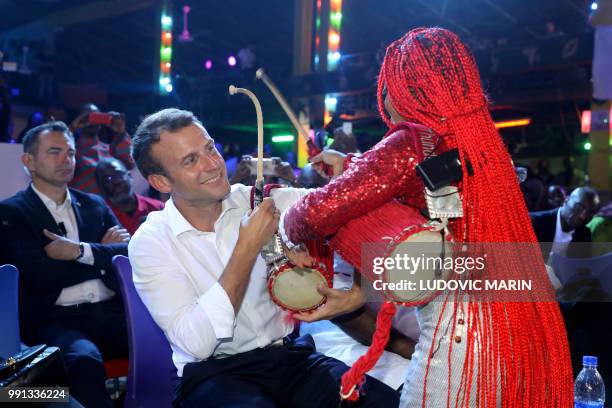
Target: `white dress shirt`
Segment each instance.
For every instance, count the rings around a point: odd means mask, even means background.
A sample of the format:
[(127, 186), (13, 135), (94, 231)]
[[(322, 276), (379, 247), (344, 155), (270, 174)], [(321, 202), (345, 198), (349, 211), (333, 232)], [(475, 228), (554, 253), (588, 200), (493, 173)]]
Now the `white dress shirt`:
[[(250, 212), (250, 187), (238, 184), (231, 187), (231, 193), (222, 201), (222, 211), (214, 226), (214, 232), (199, 231), (186, 220), (174, 204), (172, 199), (168, 200), (163, 211), (151, 213), (132, 238), (128, 250), (135, 287), (147, 308), (168, 339), (173, 351), (173, 360), (177, 368), (177, 372), (180, 377), (185, 364), (207, 359), (211, 356), (220, 357), (240, 353), (267, 346), (282, 339), (293, 331), (293, 323), (288, 319), (288, 314), (271, 301), (267, 288), (267, 271), (263, 258), (258, 257), (251, 273), (250, 281), (237, 316), (227, 294), (218, 281), (229, 261), (237, 242), (241, 220)], [(282, 188), (273, 190), (271, 195), (277, 208), (283, 211), (305, 194), (308, 190)]]
[[(82, 303), (94, 303), (110, 299), (115, 293), (106, 286), (101, 279), (91, 279), (69, 287), (63, 288), (55, 304), (61, 306), (70, 306)], [(42, 201), (51, 214), (57, 224), (63, 223), (66, 230), (66, 238), (79, 243), (79, 238), (78, 227), (75, 214), (72, 205), (72, 199), (69, 191), (67, 191), (65, 199), (63, 203), (59, 204), (35, 188), (34, 184), (31, 184), (32, 189)], [(83, 242), (84, 250), (84, 255), (77, 261), (89, 265), (94, 265), (94, 256), (90, 245)]]
[(561, 222), (560, 213), (560, 208), (558, 212), (557, 210), (556, 228), (553, 243), (553, 249), (552, 251), (561, 255), (566, 255), (567, 250), (569, 245), (573, 238), (574, 230), (567, 232), (563, 231)]
[[(568, 248), (573, 238), (574, 230), (567, 232), (563, 231), (561, 223), (560, 210), (557, 211), (557, 212), (555, 233), (551, 249), (550, 254), (555, 253), (559, 255), (565, 256)], [(546, 264), (547, 273), (554, 289), (558, 290), (562, 288), (562, 284), (551, 265), (550, 257)]]

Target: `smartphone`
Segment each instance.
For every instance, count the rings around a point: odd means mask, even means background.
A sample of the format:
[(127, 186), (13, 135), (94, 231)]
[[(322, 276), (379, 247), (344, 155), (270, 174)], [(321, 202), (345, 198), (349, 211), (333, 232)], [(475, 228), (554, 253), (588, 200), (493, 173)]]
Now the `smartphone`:
[[(274, 157), (270, 158), (263, 158), (263, 176), (276, 176), (276, 167), (282, 160), (278, 157)], [(257, 175), (257, 159), (249, 155), (245, 155), (242, 157), (242, 161), (247, 162), (249, 168), (252, 175)]]
[(92, 125), (106, 125), (108, 126), (112, 124), (113, 115), (112, 117), (112, 115), (108, 113), (96, 112), (90, 112), (88, 116), (88, 123)]
[(462, 179), (462, 170), (458, 149), (452, 149), (435, 157), (424, 160), (416, 166), (417, 173), (422, 179), (428, 189), (432, 191), (435, 191), (454, 182)]
[(342, 131), (347, 135), (351, 135), (352, 133), (352, 122), (343, 122), (342, 125)]

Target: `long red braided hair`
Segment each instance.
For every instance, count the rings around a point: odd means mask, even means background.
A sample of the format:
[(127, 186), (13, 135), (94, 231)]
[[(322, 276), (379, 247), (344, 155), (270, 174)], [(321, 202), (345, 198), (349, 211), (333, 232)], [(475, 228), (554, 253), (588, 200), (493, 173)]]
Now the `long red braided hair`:
[[(425, 125), (458, 148), (464, 173), (461, 188), (464, 217), (452, 226), (455, 241), (475, 243), (537, 243), (509, 155), (493, 123), (474, 58), (456, 35), (442, 28), (419, 28), (411, 31), (388, 47), (381, 69), (378, 86), (379, 111), (388, 125), (392, 125), (385, 113), (383, 92), (387, 92), (394, 108), (405, 120)], [(572, 374), (565, 328), (556, 301), (532, 301), (527, 302), (475, 301), (469, 303), (468, 317), (478, 322), (468, 336), (468, 354), (463, 367), (458, 367), (461, 377), (461, 387), (457, 396), (448, 395), (447, 406), (467, 406), (472, 387), (476, 387), (477, 400), (480, 407), (496, 407), (496, 398), (501, 397), (502, 407), (570, 407), (573, 403)], [(522, 266), (512, 262), (497, 273), (506, 278), (518, 278), (527, 269), (541, 282), (549, 285), (540, 253), (533, 257), (525, 257)], [(497, 384), (501, 384), (501, 396), (497, 395)], [(475, 371), (476, 384), (471, 383)], [(475, 346), (475, 336), (480, 344)], [(473, 361), (477, 356), (478, 366)]]

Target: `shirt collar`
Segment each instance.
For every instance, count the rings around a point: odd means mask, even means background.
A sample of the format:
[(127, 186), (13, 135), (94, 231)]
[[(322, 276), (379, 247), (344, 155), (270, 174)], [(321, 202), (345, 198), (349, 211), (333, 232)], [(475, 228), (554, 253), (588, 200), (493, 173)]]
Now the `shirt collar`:
[(63, 203), (57, 205), (56, 202), (40, 191), (35, 187), (33, 183), (30, 184), (33, 190), (45, 205), (48, 208), (59, 209), (62, 207), (71, 205), (72, 201), (71, 194), (68, 188), (66, 192), (66, 197)]
[[(166, 201), (164, 210), (163, 211), (167, 213), (169, 223), (173, 233), (177, 237), (183, 233), (191, 231), (202, 232), (195, 228), (180, 212), (174, 203), (172, 196), (171, 198)], [(234, 196), (234, 191), (233, 188), (229, 195), (222, 200), (222, 211), (215, 223), (215, 226), (220, 221), (229, 210), (241, 208)]]

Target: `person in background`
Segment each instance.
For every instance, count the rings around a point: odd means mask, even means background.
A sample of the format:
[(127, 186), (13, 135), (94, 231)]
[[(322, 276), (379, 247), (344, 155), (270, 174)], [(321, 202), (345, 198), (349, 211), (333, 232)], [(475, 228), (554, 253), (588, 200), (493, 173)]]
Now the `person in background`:
[(558, 185), (549, 185), (547, 192), (547, 203), (548, 209), (558, 208), (562, 206), (566, 200), (567, 194), (565, 190), (562, 186)]
[(120, 160), (113, 158), (106, 158), (99, 162), (96, 169), (96, 176), (102, 195), (122, 226), (127, 229), (128, 232), (133, 235), (150, 212), (164, 209), (164, 203), (158, 200), (137, 194), (133, 190), (132, 177), (124, 164)]
[(122, 161), (128, 170), (134, 169), (134, 164), (130, 155), (131, 141), (130, 137), (126, 130), (124, 115), (114, 112), (107, 113), (112, 117), (111, 123), (106, 125), (91, 123), (90, 113), (100, 113), (99, 108), (93, 104), (86, 104), (81, 107), (79, 116), (71, 123), (70, 128), (75, 136), (77, 153), (76, 158), (76, 171), (74, 179), (70, 183), (70, 187), (83, 191), (95, 194), (100, 194), (100, 189), (98, 185), (95, 173), (97, 164), (104, 158), (114, 157)]
[(595, 251), (594, 255), (603, 255), (604, 253), (608, 253), (612, 251), (610, 243), (612, 243), (612, 204), (611, 202), (599, 211), (587, 225), (587, 226), (591, 232), (593, 243), (604, 244), (608, 244), (600, 247), (599, 245), (594, 246)]
[(127, 255), (127, 243), (131, 236), (120, 225), (101, 197), (67, 188), (75, 170), (75, 149), (73, 136), (63, 122), (50, 122), (32, 129), (24, 136), (22, 161), (32, 179), (31, 184), (24, 190), (0, 203), (0, 244), (7, 261), (19, 268), (19, 308), (21, 338), (28, 345), (44, 344), (60, 347), (69, 380), (70, 394), (86, 407), (112, 407), (111, 401), (105, 387), (104, 359), (126, 358), (128, 354), (126, 321), (111, 261), (114, 255)]

